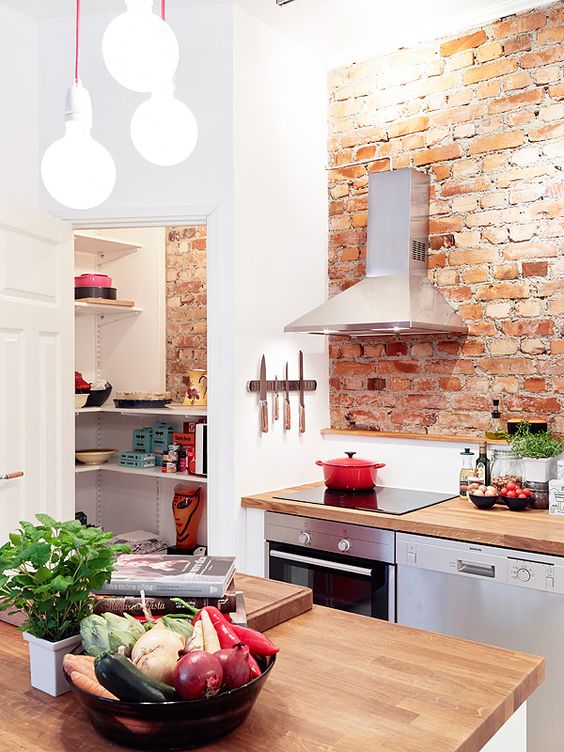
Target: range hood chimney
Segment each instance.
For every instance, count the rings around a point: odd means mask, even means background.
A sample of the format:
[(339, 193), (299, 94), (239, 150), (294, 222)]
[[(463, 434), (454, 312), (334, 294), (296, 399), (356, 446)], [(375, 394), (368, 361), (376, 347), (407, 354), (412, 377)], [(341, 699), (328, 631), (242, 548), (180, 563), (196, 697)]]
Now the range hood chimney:
[(366, 263), (366, 275), (363, 280), (286, 326), (284, 331), (327, 335), (334, 334), (357, 336), (397, 336), (403, 334), (467, 333), (467, 325), (427, 277), (427, 265), (429, 222), (429, 178), (425, 173), (409, 168), (372, 174), (369, 177), (368, 200), (368, 225)]

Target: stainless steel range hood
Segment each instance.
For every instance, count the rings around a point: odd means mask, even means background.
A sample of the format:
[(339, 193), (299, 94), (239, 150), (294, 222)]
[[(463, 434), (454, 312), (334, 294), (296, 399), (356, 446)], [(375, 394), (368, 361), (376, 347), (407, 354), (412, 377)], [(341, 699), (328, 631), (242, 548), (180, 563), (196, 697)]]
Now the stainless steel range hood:
[(390, 172), (374, 173), (369, 176), (366, 276), (363, 280), (286, 326), (284, 332), (302, 332), (316, 334), (346, 334), (356, 336), (396, 335), (400, 334), (467, 333), (467, 325), (427, 277), (427, 261), (429, 222), (429, 177), (424, 173), (407, 168)]

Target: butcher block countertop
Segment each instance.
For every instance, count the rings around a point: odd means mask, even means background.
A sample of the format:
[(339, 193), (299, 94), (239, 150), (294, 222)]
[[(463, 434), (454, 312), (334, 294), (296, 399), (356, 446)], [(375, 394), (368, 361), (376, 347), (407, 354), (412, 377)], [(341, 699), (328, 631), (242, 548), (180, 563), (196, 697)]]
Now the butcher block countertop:
[[(544, 659), (495, 648), (317, 606), (311, 610), (267, 631), (269, 636), (280, 648), (277, 662), (247, 721), (229, 736), (204, 748), (210, 752), (304, 752), (373, 752), (395, 750), (406, 752), (477, 752), (544, 680)], [(124, 750), (96, 735), (79, 704), (69, 693), (56, 699), (30, 688), (27, 646), (19, 632), (11, 625), (0, 623), (0, 685), (3, 752), (50, 752), (54, 750), (89, 752)]]
[(242, 498), (242, 503), (244, 507), (354, 524), (410, 533), (523, 550), (560, 556), (564, 556), (564, 517), (552, 516), (545, 510), (528, 509), (521, 512), (513, 512), (497, 504), (492, 510), (478, 510), (470, 502), (457, 497), (435, 505), (402, 515), (394, 515), (333, 507), (273, 498), (279, 494), (324, 484), (313, 483)]

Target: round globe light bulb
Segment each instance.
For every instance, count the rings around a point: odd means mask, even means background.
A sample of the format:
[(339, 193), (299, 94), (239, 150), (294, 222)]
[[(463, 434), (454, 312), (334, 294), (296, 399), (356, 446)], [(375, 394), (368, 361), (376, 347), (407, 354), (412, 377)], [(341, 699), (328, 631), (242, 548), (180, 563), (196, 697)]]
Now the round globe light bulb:
[(49, 146), (43, 156), (41, 164), (41, 177), (48, 192), (58, 202), (70, 208), (82, 210), (93, 208), (104, 202), (112, 193), (116, 180), (116, 168), (113, 158), (106, 148), (92, 138), (91, 134), (92, 120), (92, 111), (90, 97), (86, 89), (76, 82), (67, 94), (65, 126), (65, 135)]
[(198, 129), (197, 122), (191, 110), (174, 96), (174, 87), (169, 84), (153, 92), (150, 98), (141, 104), (133, 114), (130, 127), (132, 142), (141, 156), (150, 163), (160, 166), (173, 166), (179, 164), (188, 158), (195, 148), (198, 138)]
[(102, 53), (105, 64), (112, 77), (125, 88), (138, 92), (150, 92), (173, 77), (179, 63), (179, 45), (173, 30), (167, 23), (152, 12), (152, 0), (126, 0), (127, 11), (113, 19), (105, 31), (102, 42)]

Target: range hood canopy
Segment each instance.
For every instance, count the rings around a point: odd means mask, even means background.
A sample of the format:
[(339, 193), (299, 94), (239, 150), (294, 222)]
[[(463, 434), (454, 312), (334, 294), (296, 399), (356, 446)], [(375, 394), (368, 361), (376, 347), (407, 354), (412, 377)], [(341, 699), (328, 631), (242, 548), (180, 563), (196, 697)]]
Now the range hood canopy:
[(402, 333), (417, 334), (448, 333), (467, 334), (467, 325), (427, 277), (427, 262), (429, 219), (429, 177), (424, 173), (407, 168), (395, 171), (370, 174), (369, 181), (366, 275), (364, 279), (285, 327), (285, 332), (301, 332), (326, 335), (337, 334), (356, 336), (396, 336)]

